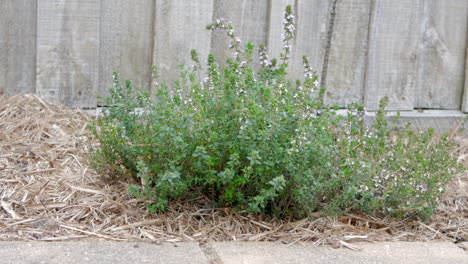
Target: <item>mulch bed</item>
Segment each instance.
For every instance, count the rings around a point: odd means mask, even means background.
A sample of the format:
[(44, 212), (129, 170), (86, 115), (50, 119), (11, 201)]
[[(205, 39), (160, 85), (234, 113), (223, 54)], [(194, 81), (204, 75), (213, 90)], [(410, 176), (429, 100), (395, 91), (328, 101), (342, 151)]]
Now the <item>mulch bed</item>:
[[(127, 193), (129, 182), (110, 182), (90, 168), (86, 160), (86, 154), (99, 144), (86, 135), (86, 126), (92, 115), (82, 111), (52, 104), (34, 95), (8, 97), (0, 96), (0, 240), (25, 240), (58, 241), (97, 238), (118, 241), (137, 241), (158, 243), (167, 242), (197, 241), (202, 243), (213, 241), (277, 241), (290, 245), (303, 242), (313, 242), (320, 245), (343, 246), (354, 249), (353, 242), (364, 241), (418, 241), (441, 240), (457, 242), (468, 240), (468, 173), (457, 175), (449, 185), (434, 215), (425, 223), (413, 218), (397, 221), (353, 214), (337, 217), (321, 217), (317, 214), (301, 221), (273, 220), (225, 208), (213, 208), (203, 199), (174, 202), (165, 213), (146, 213), (145, 201), (136, 199)], [(463, 163), (468, 161), (468, 137), (453, 137), (459, 147), (453, 151)]]

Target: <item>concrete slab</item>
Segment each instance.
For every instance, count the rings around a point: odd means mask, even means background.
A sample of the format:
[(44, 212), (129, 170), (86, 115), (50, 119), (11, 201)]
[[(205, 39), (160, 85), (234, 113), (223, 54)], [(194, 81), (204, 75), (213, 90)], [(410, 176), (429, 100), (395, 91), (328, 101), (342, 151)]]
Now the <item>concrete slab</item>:
[(95, 263), (104, 264), (129, 263), (173, 263), (177, 264), (194, 263), (209, 263), (197, 243), (183, 243), (176, 246), (169, 244), (164, 244), (160, 245), (143, 243), (112, 242), (102, 241), (93, 241), (89, 242), (0, 242), (0, 263), (10, 264), (11, 263), (20, 264), (25, 263), (46, 263), (50, 264), (59, 263), (86, 263), (91, 264)]
[(323, 247), (295, 245), (288, 247), (286, 245), (275, 243), (247, 243), (226, 242), (222, 243), (214, 243), (210, 245), (215, 251), (222, 264), (240, 264), (244, 263), (253, 264), (272, 264), (279, 263), (284, 264), (307, 263), (339, 263), (343, 264), (350, 263), (411, 263), (415, 264), (419, 263), (423, 264), (440, 263), (468, 263), (468, 254), (462, 249), (452, 243), (440, 242), (414, 242), (362, 244), (354, 244), (363, 248), (362, 251), (354, 251), (347, 249), (334, 249), (327, 247)]

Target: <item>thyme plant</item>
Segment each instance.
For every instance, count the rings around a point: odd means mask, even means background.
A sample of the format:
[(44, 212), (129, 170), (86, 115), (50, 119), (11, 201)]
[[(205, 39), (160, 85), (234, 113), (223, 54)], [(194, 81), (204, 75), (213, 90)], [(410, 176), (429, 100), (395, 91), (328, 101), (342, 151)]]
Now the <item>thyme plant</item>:
[[(416, 215), (427, 217), (432, 213), (447, 182), (461, 169), (450, 154), (450, 143), (443, 137), (436, 140), (432, 130), (421, 134), (413, 132), (410, 126), (392, 133), (384, 116), (387, 99), (382, 100), (376, 123), (369, 128), (364, 121), (365, 111), (361, 105), (350, 105), (347, 118), (336, 115), (337, 107), (329, 107), (323, 104), (324, 89), (320, 88), (317, 74), (311, 67), (307, 57), (303, 57), (304, 81), (290, 81), (287, 74), (296, 19), (289, 5), (284, 14), (283, 50), (279, 59), (269, 59), (266, 47), (260, 45), (257, 50), (252, 43), (243, 44), (230, 23), (220, 18), (206, 28), (210, 30), (226, 30), (232, 55), (226, 59), (226, 66), (220, 66), (212, 53), (203, 67), (196, 50), (191, 51), (192, 67), (181, 71), (180, 78), (170, 88), (166, 83), (158, 84), (155, 95), (135, 90), (130, 81), (122, 82), (118, 74), (114, 74), (114, 86), (104, 104), (108, 106), (101, 117), (90, 125), (91, 132), (100, 141), (100, 147), (93, 152), (91, 160), (99, 172), (110, 177), (132, 177), (137, 181), (130, 189), (131, 194), (152, 201), (147, 207), (151, 210), (165, 210), (171, 200), (196, 195), (202, 195), (212, 200), (219, 207), (232, 207), (250, 212), (262, 213), (279, 217), (303, 218), (318, 210), (328, 215), (354, 211), (401, 217)], [(254, 70), (255, 62), (260, 64), (258, 72)], [(157, 68), (153, 72), (157, 79)]]

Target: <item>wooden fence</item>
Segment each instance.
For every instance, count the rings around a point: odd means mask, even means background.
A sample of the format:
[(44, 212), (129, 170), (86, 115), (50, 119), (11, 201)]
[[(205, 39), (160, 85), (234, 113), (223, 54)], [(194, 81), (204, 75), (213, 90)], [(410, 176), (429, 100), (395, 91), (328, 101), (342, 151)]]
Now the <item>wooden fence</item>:
[(284, 6), (292, 4), (297, 16), (297, 29), (293, 47), (292, 77), (302, 77), (301, 55), (307, 55), (321, 77), (321, 84), (327, 88), (326, 102), (344, 107), (352, 101), (362, 103), (370, 110), (375, 109), (380, 98), (386, 95), (390, 97), (389, 109), (410, 110), (417, 108), (468, 110), (467, 34), (468, 24), (468, 0), (189, 0), (0, 0), (0, 92), (7, 95), (35, 93), (53, 101), (76, 107), (95, 107), (97, 94), (105, 94), (112, 83), (112, 71), (119, 71), (122, 76), (133, 79), (137, 87), (151, 91), (151, 65), (159, 66), (163, 81), (173, 81), (178, 74), (177, 65), (189, 62), (191, 48), (196, 48), (203, 59), (211, 52), (219, 56), (228, 54), (222, 33), (208, 31), (204, 27), (220, 16), (231, 20), (243, 41), (266, 44), (271, 57), (279, 54), (282, 44), (280, 38)]

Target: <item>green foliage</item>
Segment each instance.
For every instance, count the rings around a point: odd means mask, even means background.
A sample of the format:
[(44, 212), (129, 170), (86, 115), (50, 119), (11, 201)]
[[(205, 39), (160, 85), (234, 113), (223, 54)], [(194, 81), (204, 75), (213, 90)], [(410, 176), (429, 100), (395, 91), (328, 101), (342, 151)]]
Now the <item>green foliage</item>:
[(253, 59), (254, 47), (250, 42), (243, 46), (229, 23), (219, 20), (207, 27), (211, 30), (227, 30), (233, 57), (226, 59), (226, 66), (220, 67), (213, 55), (209, 56), (205, 70), (201, 66), (198, 55), (194, 49), (191, 54), (193, 67), (181, 71), (180, 78), (172, 88), (164, 84), (158, 85), (154, 96), (133, 89), (131, 82), (122, 82), (117, 73), (111, 95), (103, 103), (108, 106), (101, 117), (90, 125), (91, 132), (100, 141), (100, 148), (94, 151), (91, 161), (100, 172), (111, 177), (132, 177), (144, 185), (133, 185), (129, 191), (138, 197), (152, 200), (150, 210), (164, 210), (169, 201), (191, 194), (201, 194), (211, 199), (219, 206), (230, 206), (251, 212), (265, 213), (278, 217), (306, 218), (313, 211), (322, 210), (326, 215), (354, 211), (399, 217), (415, 215), (426, 217), (431, 214), (445, 185), (460, 168), (449, 152), (450, 143), (443, 137), (436, 140), (432, 131), (416, 135), (410, 126), (392, 133), (384, 116), (387, 99), (383, 99), (374, 125), (366, 128), (364, 107), (357, 105), (350, 106), (346, 118), (336, 115), (336, 108), (325, 107), (322, 99), (325, 89), (320, 89), (317, 74), (312, 71), (307, 58), (303, 57), (305, 80), (293, 82), (287, 79), (287, 64), (291, 47), (289, 43), (293, 36), (295, 19), (290, 7), (285, 14), (284, 49), (279, 62), (268, 58), (265, 47), (259, 46), (260, 71), (255, 72)]

